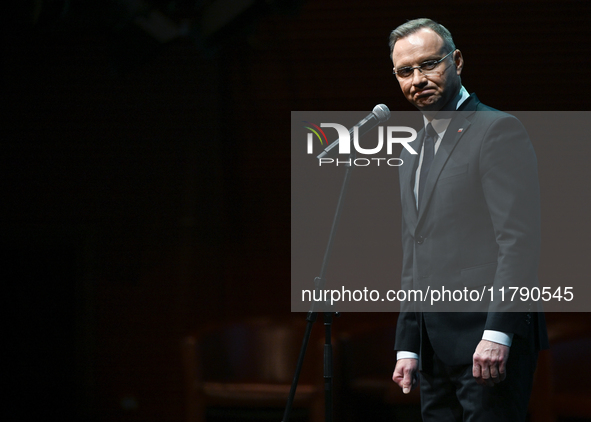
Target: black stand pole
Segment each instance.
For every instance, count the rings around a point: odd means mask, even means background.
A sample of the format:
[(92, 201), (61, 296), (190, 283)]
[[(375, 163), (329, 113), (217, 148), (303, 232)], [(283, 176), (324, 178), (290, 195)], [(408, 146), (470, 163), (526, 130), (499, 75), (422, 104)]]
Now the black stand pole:
[[(325, 396), (325, 422), (333, 422), (333, 373), (332, 342), (332, 325), (333, 315), (339, 316), (338, 312), (324, 312), (325, 337), (324, 354), (324, 374)], [(338, 201), (337, 206), (320, 272), (320, 276), (315, 278), (314, 283), (317, 294), (324, 289), (326, 282), (325, 278), (328, 261), (330, 257), (334, 240), (350, 178), (352, 168), (351, 163), (356, 159), (356, 153), (355, 150), (349, 155), (349, 164), (346, 165), (346, 170)], [(313, 325), (317, 318), (317, 302), (313, 302), (310, 310), (307, 315), (307, 325), (295, 372), (283, 417), (282, 422), (288, 422), (297, 386)]]

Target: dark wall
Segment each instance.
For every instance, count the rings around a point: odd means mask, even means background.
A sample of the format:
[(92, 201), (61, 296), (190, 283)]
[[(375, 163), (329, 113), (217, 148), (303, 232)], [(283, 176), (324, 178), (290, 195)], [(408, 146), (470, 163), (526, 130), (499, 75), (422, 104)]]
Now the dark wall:
[[(122, 10), (124, 2), (31, 2), (15, 7), (14, 22), (5, 27), (4, 102), (5, 123), (2, 133), (2, 206), (0, 210), (1, 246), (12, 319), (10, 332), (17, 379), (14, 396), (27, 397), (26, 412), (90, 420), (181, 420), (183, 416), (183, 388), (178, 344), (182, 335), (207, 322), (264, 314), (281, 315), (289, 312), (290, 273), (289, 230), (289, 111), (294, 110), (371, 110), (375, 104), (385, 103), (393, 110), (409, 110), (391, 73), (387, 42), (389, 31), (406, 20), (427, 15), (449, 27), (466, 60), (463, 83), (486, 103), (503, 110), (588, 110), (589, 3), (580, 1), (426, 2), (346, 2), (330, 1), (278, 2), (272, 7), (259, 3), (213, 36), (199, 33), (208, 2), (153, 2), (175, 22), (190, 22), (191, 32), (162, 44), (144, 31)], [(552, 244), (589, 235), (589, 223), (581, 223), (588, 199), (575, 192), (560, 196), (560, 183), (547, 192), (547, 215), (569, 215), (559, 231), (549, 223)], [(590, 148), (585, 144), (577, 162), (555, 157), (555, 145), (535, 145), (542, 162), (572, 169), (564, 184), (577, 177), (590, 180), (585, 160)], [(557, 173), (541, 166), (541, 180), (553, 185)], [(564, 260), (582, 256), (570, 242)], [(337, 322), (347, 326), (357, 317), (347, 315)], [(361, 315), (368, 319), (387, 315)]]

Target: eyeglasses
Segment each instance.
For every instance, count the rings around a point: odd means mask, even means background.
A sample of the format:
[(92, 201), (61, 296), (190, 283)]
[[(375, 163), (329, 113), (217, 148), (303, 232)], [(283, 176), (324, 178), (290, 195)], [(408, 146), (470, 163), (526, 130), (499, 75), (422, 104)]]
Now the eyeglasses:
[(447, 54), (439, 60), (429, 60), (424, 62), (418, 66), (411, 67), (409, 66), (398, 69), (398, 70), (394, 69), (392, 73), (401, 78), (405, 78), (409, 77), (413, 74), (415, 69), (417, 69), (424, 75), (428, 75), (432, 74), (436, 67), (445, 59), (456, 50), (453, 50)]

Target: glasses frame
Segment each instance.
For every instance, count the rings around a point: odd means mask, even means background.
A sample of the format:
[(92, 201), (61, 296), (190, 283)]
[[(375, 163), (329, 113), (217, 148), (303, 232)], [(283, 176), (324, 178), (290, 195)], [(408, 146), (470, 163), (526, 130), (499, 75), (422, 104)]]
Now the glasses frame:
[[(418, 69), (424, 76), (425, 74), (422, 68), (424, 66), (427, 64), (435, 66), (431, 69), (426, 71), (434, 70), (440, 63), (457, 50), (458, 49), (454, 49), (438, 60), (432, 61), (434, 60), (428, 60), (424, 62), (417, 66), (412, 67), (410, 66), (405, 66), (397, 70), (394, 67), (393, 74), (402, 79), (406, 79), (414, 74), (414, 69)], [(407, 76), (401, 76), (397, 73), (403, 69), (413, 71)]]

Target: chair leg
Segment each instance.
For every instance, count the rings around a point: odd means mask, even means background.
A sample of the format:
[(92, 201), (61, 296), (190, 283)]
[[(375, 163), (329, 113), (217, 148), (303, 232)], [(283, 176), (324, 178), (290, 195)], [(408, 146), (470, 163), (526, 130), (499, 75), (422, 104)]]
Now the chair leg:
[(529, 406), (530, 422), (556, 422), (556, 415), (553, 407), (552, 390), (551, 354), (549, 350), (544, 350), (539, 353), (537, 368), (535, 375), (533, 388)]
[(197, 380), (200, 379), (197, 366), (197, 359), (196, 352), (197, 340), (192, 336), (187, 336), (182, 340), (181, 344), (182, 360), (184, 368), (186, 389), (186, 404), (185, 409), (186, 415), (185, 422), (205, 422), (205, 411), (201, 397)]

